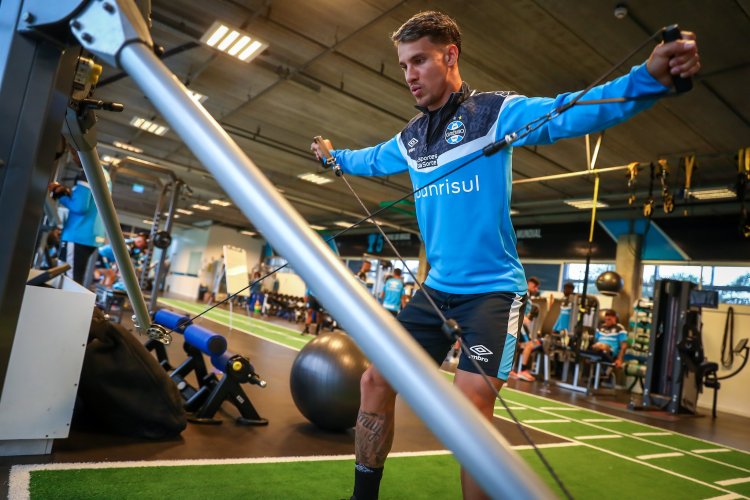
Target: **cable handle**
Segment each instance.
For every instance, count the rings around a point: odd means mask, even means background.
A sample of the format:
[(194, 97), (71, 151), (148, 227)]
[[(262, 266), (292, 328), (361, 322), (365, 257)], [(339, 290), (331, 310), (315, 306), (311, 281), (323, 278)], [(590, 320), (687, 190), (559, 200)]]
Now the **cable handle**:
[(333, 168), (334, 172), (338, 177), (344, 174), (341, 168), (337, 163), (330, 151), (332, 147), (331, 141), (327, 139), (323, 139), (322, 136), (315, 136), (313, 139), (314, 143), (317, 144), (323, 156), (322, 160), (325, 166), (328, 167)]
[[(677, 93), (683, 93), (689, 91), (693, 88), (692, 78), (683, 78), (678, 75), (672, 75), (672, 80)], [(682, 39), (682, 36), (678, 24), (674, 24), (664, 28), (662, 34), (664, 43), (668, 43), (677, 40)]]

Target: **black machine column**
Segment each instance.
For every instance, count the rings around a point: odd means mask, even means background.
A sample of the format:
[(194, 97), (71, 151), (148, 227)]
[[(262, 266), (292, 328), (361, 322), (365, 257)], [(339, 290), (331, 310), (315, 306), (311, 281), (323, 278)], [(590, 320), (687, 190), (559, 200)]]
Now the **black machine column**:
[(3, 237), (0, 241), (0, 395), (5, 380), (27, 276), (27, 270), (31, 267), (48, 184), (53, 172), (54, 153), (60, 148), (60, 131), (71, 91), (77, 57), (80, 49), (76, 47), (64, 51), (62, 46), (32, 34), (22, 34), (17, 30), (33, 20), (33, 13), (28, 11), (21, 0), (3, 0), (0, 4), (0, 121), (3, 131), (0, 135), (0, 213), (2, 217)]
[(698, 395), (702, 391), (703, 379), (709, 365), (716, 363), (705, 363), (702, 341), (701, 307), (718, 307), (718, 293), (712, 291), (698, 290), (696, 284), (689, 281), (660, 280), (655, 283), (654, 292), (654, 305), (650, 336), (649, 350), (643, 397), (643, 406), (656, 406), (672, 413), (695, 413)]

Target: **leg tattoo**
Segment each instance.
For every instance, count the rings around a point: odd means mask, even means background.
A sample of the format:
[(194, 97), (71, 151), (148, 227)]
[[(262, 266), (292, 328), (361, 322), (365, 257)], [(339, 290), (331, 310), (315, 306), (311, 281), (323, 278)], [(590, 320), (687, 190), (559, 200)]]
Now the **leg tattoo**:
[(379, 468), (383, 467), (386, 458), (391, 448), (394, 434), (394, 421), (393, 414), (360, 411), (358, 415), (355, 430), (355, 450), (357, 463), (375, 468)]

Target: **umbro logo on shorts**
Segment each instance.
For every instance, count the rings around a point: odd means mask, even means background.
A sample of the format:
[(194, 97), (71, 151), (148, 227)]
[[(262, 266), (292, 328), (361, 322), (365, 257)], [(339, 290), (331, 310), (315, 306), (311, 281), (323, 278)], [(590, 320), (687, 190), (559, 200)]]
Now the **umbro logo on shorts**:
[(470, 347), (470, 350), (474, 353), (480, 356), (484, 356), (493, 354), (494, 353), (483, 345), (477, 345), (475, 346)]

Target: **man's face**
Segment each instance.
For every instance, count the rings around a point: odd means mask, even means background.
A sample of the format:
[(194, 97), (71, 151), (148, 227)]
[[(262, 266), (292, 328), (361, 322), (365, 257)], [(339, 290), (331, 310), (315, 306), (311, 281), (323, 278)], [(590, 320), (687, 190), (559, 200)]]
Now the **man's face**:
[(529, 281), (528, 283), (527, 281), (528, 291), (529, 295), (534, 295), (538, 293), (539, 289), (539, 287), (535, 282)]
[(136, 236), (133, 241), (135, 247), (139, 249), (144, 249), (147, 245), (146, 246), (147, 242), (146, 239), (142, 236)]
[(434, 44), (426, 36), (414, 41), (399, 43), (397, 48), (399, 64), (404, 71), (405, 79), (418, 105), (431, 110), (437, 109), (443, 105), (444, 101), (450, 93), (447, 77), (449, 67), (456, 63), (457, 57), (457, 48), (453, 45), (446, 46)]
[(566, 297), (570, 296), (573, 292), (574, 291), (574, 287), (572, 286), (564, 286), (563, 291), (565, 297)]
[(610, 327), (615, 326), (616, 322), (617, 324), (617, 320), (616, 316), (612, 315), (605, 315), (604, 318), (604, 322), (607, 327)]

